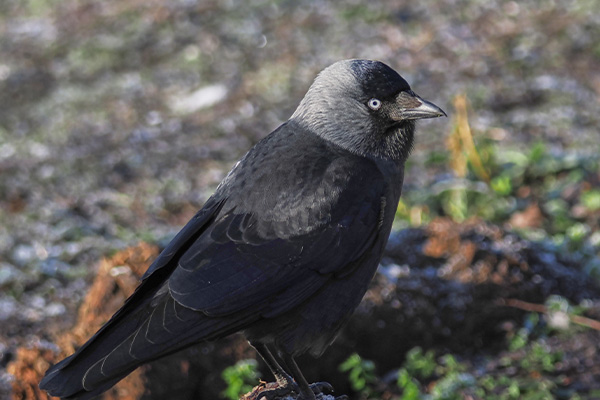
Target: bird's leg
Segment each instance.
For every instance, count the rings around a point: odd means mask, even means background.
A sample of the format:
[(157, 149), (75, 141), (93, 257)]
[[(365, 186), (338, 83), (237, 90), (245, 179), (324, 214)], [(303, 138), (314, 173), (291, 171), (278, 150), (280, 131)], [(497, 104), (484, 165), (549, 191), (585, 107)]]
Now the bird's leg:
[(260, 390), (260, 394), (257, 398), (270, 400), (274, 400), (280, 398), (293, 392), (300, 393), (299, 387), (290, 375), (284, 370), (266, 344), (260, 343), (251, 343), (263, 359), (271, 371), (275, 378), (279, 387), (272, 389), (264, 389)]
[[(309, 384), (303, 375), (293, 357), (286, 352), (278, 351), (276, 347), (273, 352), (265, 343), (251, 343), (264, 360), (274, 376), (279, 387), (272, 389), (265, 389), (260, 390), (256, 398), (261, 399), (274, 400), (279, 399), (293, 392), (299, 395), (298, 400), (316, 400), (317, 394), (328, 394), (333, 393), (333, 388), (328, 382), (320, 382)], [(274, 355), (274, 352), (280, 356), (282, 364), (277, 359)], [(335, 399), (342, 400), (347, 399), (347, 397), (343, 396)], [(286, 370), (292, 372), (290, 376)]]
[(263, 359), (267, 365), (274, 376), (279, 386), (294, 386), (295, 384), (292, 377), (284, 370), (275, 358), (272, 353), (269, 349), (266, 344), (260, 343), (251, 343)]
[(333, 388), (328, 382), (320, 382), (309, 384), (300, 370), (293, 357), (289, 354), (283, 352), (281, 355), (286, 364), (299, 387), (300, 391), (300, 396), (297, 400), (316, 400), (316, 394), (328, 394), (333, 392)]
[(300, 370), (295, 361), (291, 355), (283, 352), (282, 357), (284, 361), (290, 370), (296, 381), (299, 387), (300, 391), (300, 395), (302, 400), (316, 400), (315, 394), (303, 375)]

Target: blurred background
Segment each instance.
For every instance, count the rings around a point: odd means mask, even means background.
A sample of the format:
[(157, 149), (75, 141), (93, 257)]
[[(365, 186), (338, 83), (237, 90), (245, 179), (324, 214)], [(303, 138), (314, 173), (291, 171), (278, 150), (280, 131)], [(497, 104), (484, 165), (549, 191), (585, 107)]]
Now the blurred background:
[[(44, 398), (32, 383), (62, 349), (51, 343), (78, 323), (78, 310), (95, 278), (100, 260), (142, 242), (161, 247), (201, 207), (230, 168), (252, 145), (287, 120), (319, 71), (337, 60), (349, 58), (379, 59), (401, 73), (416, 93), (442, 107), (450, 118), (420, 122), (415, 148), (408, 165), (394, 233), (382, 270), (359, 313), (369, 318), (364, 327), (351, 323), (324, 362), (305, 359), (310, 379), (328, 380), (355, 399), (482, 398), (600, 398), (597, 319), (600, 263), (600, 73), (600, 3), (596, 0), (551, 1), (456, 0), (430, 1), (348, 1), (70, 0), (1, 0), (0, 11), (0, 398)], [(262, 365), (251, 362), (252, 354), (239, 339), (226, 362), (236, 363), (222, 378), (223, 364), (205, 366), (212, 376), (206, 383), (189, 374), (195, 385), (208, 385), (167, 398), (234, 398), (258, 382), (257, 373), (270, 380)], [(438, 310), (448, 305), (453, 322), (423, 317), (423, 310)], [(24, 364), (19, 349), (44, 349)], [(124, 266), (127, 257), (115, 257), (112, 267)], [(471, 311), (485, 309), (492, 320)], [(144, 398), (160, 398), (156, 388)], [(372, 327), (380, 333), (359, 334)], [(412, 303), (416, 295), (424, 308)], [(506, 292), (518, 287), (528, 292)]]

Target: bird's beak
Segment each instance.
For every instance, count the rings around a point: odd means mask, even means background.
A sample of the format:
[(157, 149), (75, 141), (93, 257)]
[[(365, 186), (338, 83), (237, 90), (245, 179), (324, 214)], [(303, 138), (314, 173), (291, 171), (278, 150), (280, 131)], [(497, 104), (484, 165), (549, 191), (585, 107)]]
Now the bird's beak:
[(447, 115), (441, 108), (430, 102), (423, 99), (411, 91), (403, 91), (396, 97), (396, 102), (397, 108), (391, 117), (395, 120), (412, 120), (430, 118), (434, 118)]

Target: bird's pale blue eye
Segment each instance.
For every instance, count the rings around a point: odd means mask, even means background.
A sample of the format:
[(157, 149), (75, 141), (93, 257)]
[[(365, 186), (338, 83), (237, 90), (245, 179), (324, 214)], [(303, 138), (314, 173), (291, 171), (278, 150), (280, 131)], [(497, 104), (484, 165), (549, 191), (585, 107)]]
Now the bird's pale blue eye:
[(382, 103), (379, 99), (373, 98), (368, 101), (368, 107), (372, 109), (373, 110), (377, 110), (381, 107)]

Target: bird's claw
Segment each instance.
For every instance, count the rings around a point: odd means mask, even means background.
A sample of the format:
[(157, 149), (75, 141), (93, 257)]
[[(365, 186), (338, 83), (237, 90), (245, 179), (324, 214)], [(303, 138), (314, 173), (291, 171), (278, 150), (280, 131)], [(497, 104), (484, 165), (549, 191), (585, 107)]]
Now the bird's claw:
[(278, 400), (295, 391), (289, 387), (281, 387), (273, 389), (268, 389), (261, 391), (257, 398), (257, 399), (262, 400)]
[(300, 393), (299, 386), (294, 382), (292, 381), (284, 385), (279, 385), (278, 383), (274, 382), (263, 384), (256, 387), (249, 393), (242, 397), (241, 400), (280, 400), (292, 394), (296, 394)]
[(281, 386), (274, 388), (268, 388), (261, 390), (256, 398), (260, 400), (278, 400), (284, 398), (289, 395), (293, 393), (300, 393), (300, 392), (296, 384), (292, 385)]
[(312, 391), (316, 394), (321, 394), (319, 393), (326, 394), (330, 394), (334, 392), (332, 385), (327, 382), (316, 382), (309, 385)]
[[(274, 382), (261, 386), (257, 386), (253, 391), (242, 398), (242, 400), (280, 400), (290, 396), (298, 400), (308, 400), (302, 393), (298, 385), (293, 381), (285, 385), (279, 386)], [(319, 399), (331, 394), (334, 392), (332, 385), (326, 382), (316, 382), (309, 386), (315, 396), (309, 396), (311, 400), (314, 398)], [(335, 397), (335, 400), (349, 400), (347, 396), (343, 395), (341, 396)]]

